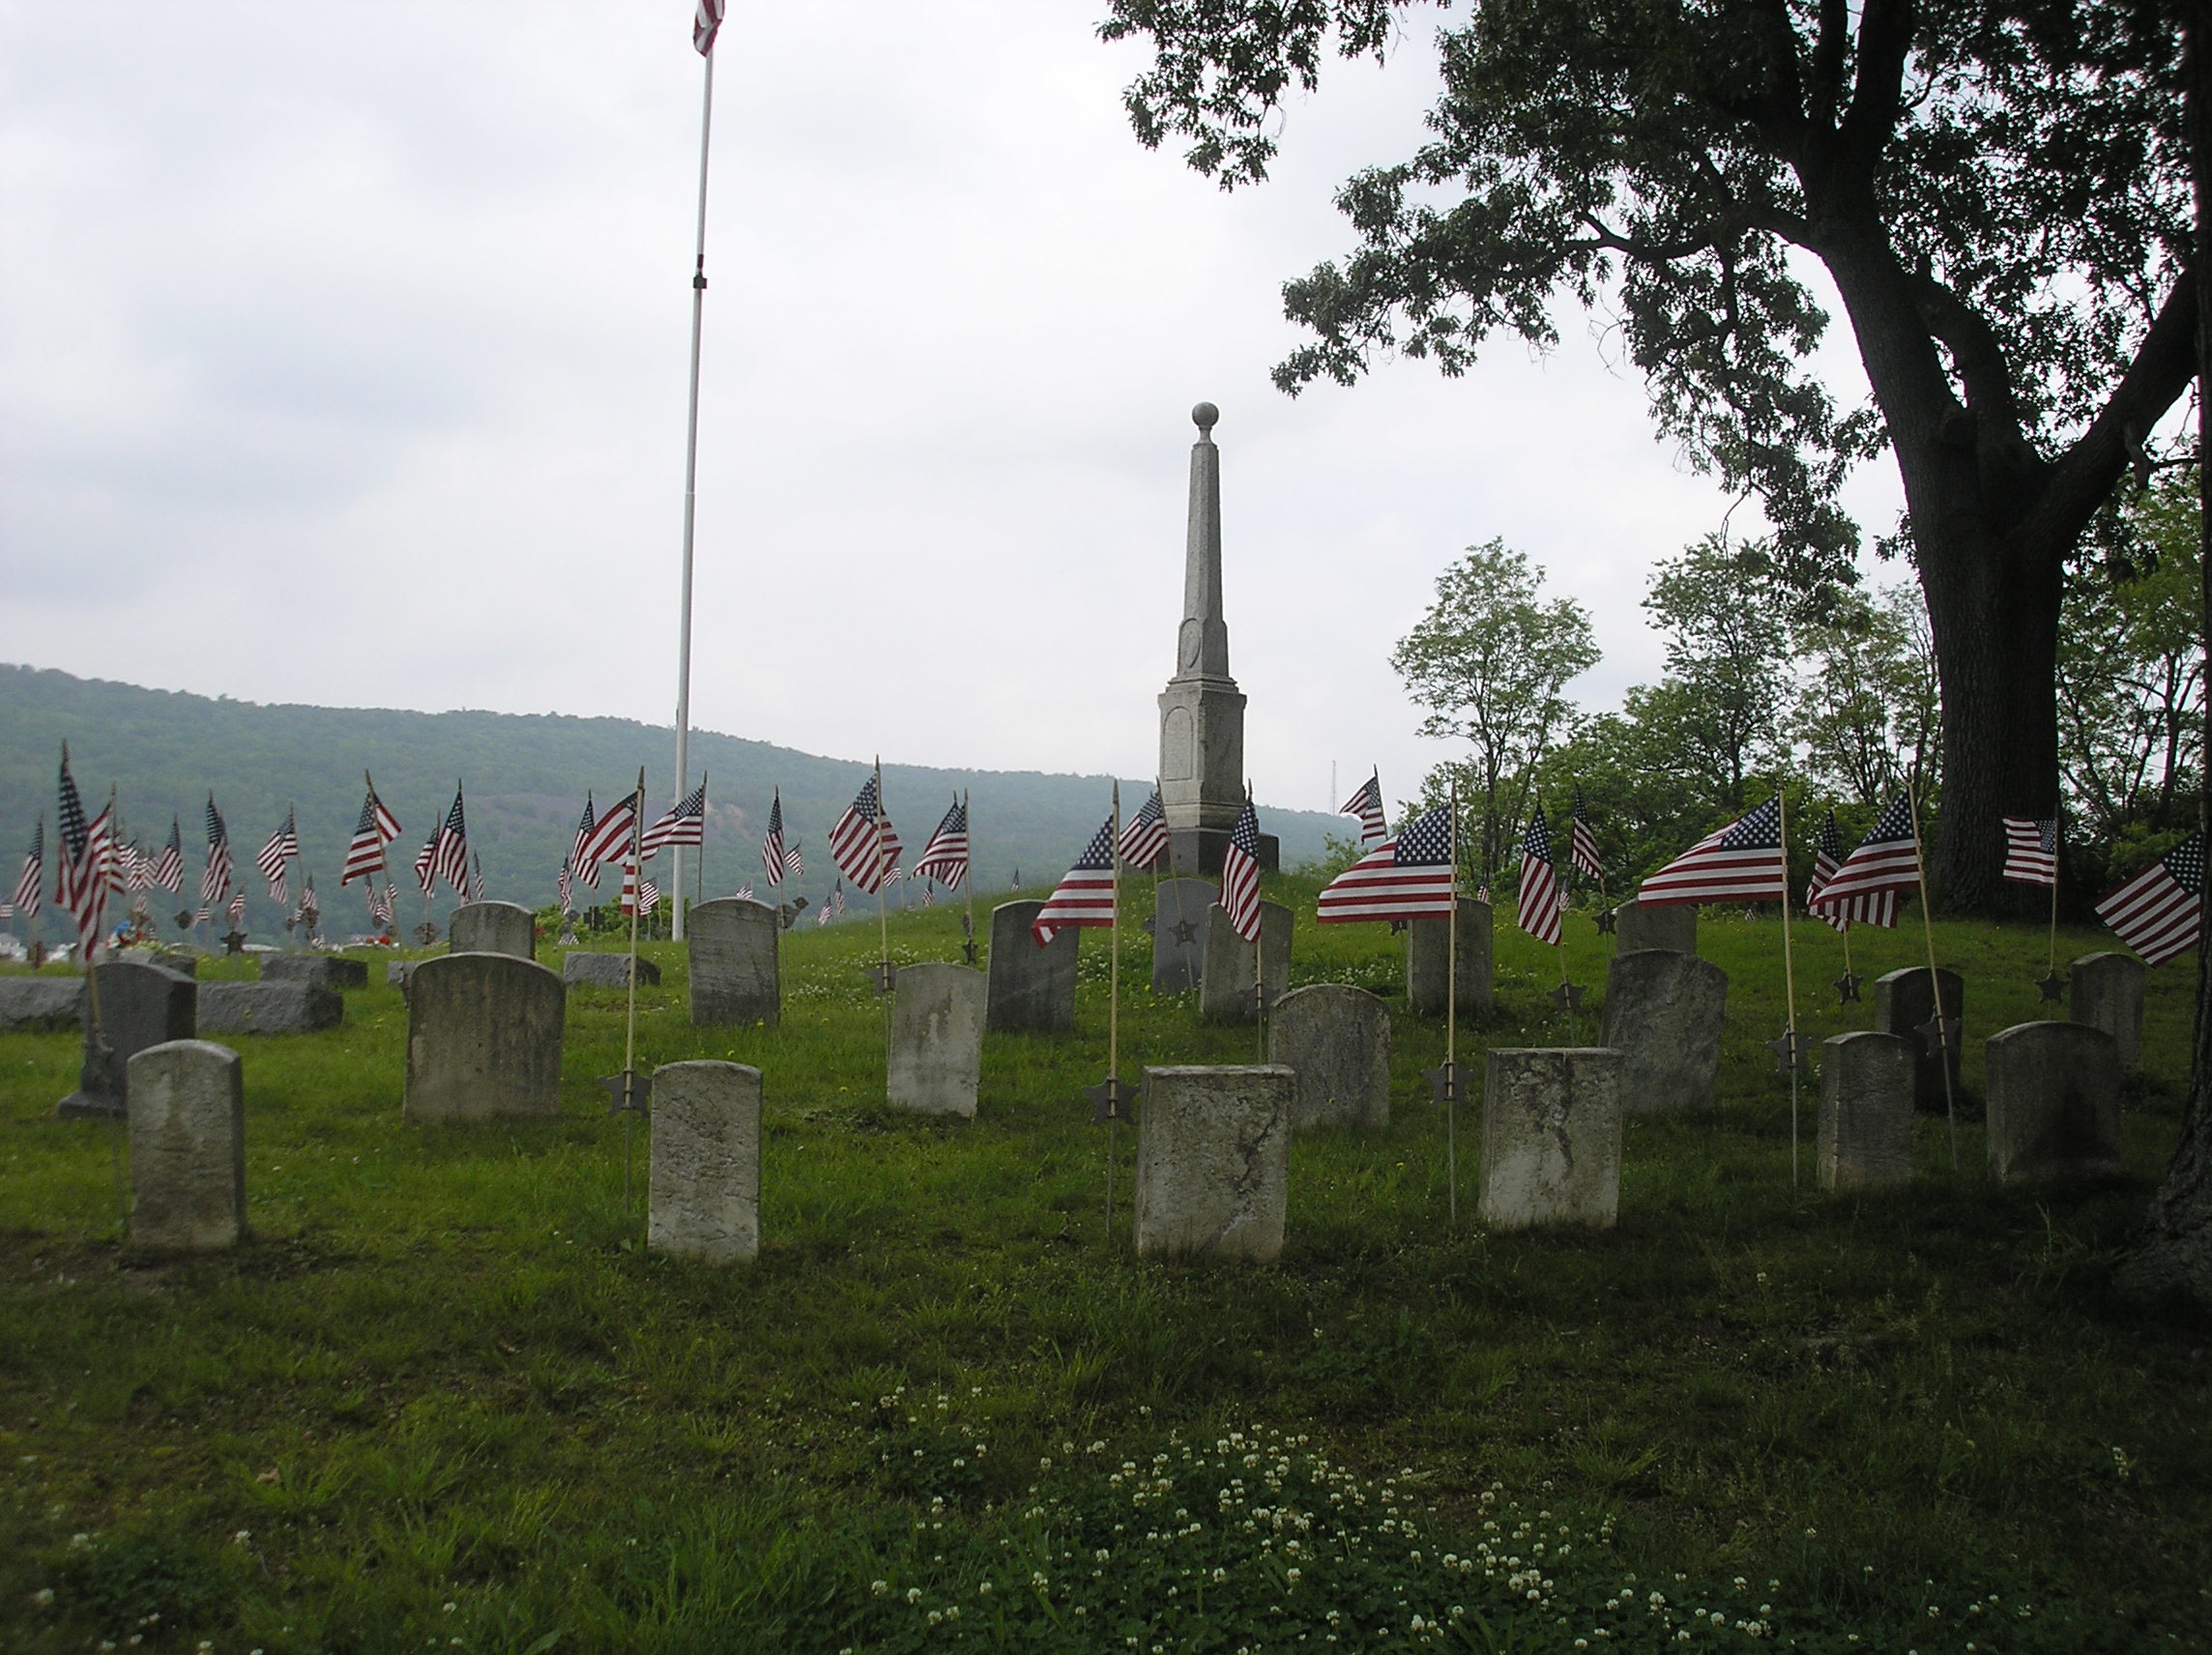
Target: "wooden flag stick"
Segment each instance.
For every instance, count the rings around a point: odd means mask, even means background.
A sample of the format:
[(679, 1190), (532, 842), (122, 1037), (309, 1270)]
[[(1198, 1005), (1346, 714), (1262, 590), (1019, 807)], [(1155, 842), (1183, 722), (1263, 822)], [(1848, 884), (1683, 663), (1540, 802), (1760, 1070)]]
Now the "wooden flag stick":
[(2054, 818), (2053, 831), (2052, 871), (2051, 889), (2048, 973), (2055, 976), (2055, 933), (2058, 905), (2058, 825)]
[(1458, 960), (1457, 941), (1459, 921), (1457, 881), (1459, 868), (1457, 840), (1459, 821), (1455, 773), (1448, 786), (1449, 821), (1447, 843), (1450, 867), (1451, 901), (1447, 925), (1447, 1046), (1444, 1068), (1444, 1104), (1446, 1120), (1448, 1210), (1451, 1223), (1456, 1226), (1458, 1208), (1456, 1162), (1456, 1103), (1459, 1087), (1456, 1066), (1456, 1014)]
[(1794, 993), (1793, 953), (1790, 917), (1791, 890), (1789, 869), (1789, 846), (1785, 778), (1778, 776), (1776, 786), (1781, 860), (1783, 868), (1782, 927), (1787, 1010), (1786, 1042), (1791, 1092), (1791, 1178), (1793, 1199), (1799, 1187), (1800, 1057), (1798, 1047), (1797, 1013)]
[(886, 838), (885, 829), (888, 809), (883, 787), (880, 755), (875, 760), (876, 811), (874, 825), (876, 890), (879, 909), (880, 963), (877, 983), (883, 1002), (888, 1064), (889, 1044), (892, 1031), (892, 982), (888, 956)]
[(974, 910), (975, 879), (974, 861), (975, 832), (969, 792), (964, 789), (961, 796), (963, 819), (968, 828), (968, 860), (963, 883), (965, 901), (965, 928), (967, 945), (963, 950), (969, 965), (975, 964), (974, 948), (975, 933)]
[(1916, 794), (1908, 776), (1906, 783), (1907, 798), (1912, 819), (1925, 940), (1929, 965), (1931, 997), (1935, 1009), (1938, 1058), (1944, 1085), (1951, 1160), (1954, 1173), (1959, 1165), (1954, 1090), (1951, 1078), (1950, 1034), (1942, 1002), (1932, 921), (1926, 867), (1926, 854), (1917, 809)]
[(1113, 905), (1110, 931), (1109, 1059), (1106, 1091), (1109, 1107), (1107, 1125), (1108, 1150), (1106, 1219), (1106, 1242), (1112, 1246), (1120, 1107), (1119, 1069), (1119, 949), (1121, 908), (1121, 809), (1118, 778), (1112, 789), (1112, 832)]
[(625, 1177), (624, 1190), (626, 1218), (631, 1210), (636, 1011), (640, 915), (642, 911), (643, 875), (640, 855), (646, 778), (642, 765), (639, 773), (628, 858), (632, 885), (624, 1071)]

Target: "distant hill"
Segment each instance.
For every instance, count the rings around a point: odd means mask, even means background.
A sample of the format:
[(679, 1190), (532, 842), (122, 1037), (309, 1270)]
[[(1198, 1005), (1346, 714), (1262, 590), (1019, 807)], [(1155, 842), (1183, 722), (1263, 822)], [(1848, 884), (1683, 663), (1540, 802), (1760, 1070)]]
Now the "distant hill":
[[(125, 828), (151, 850), (166, 839), (173, 812), (182, 819), (189, 896), (204, 857), (203, 804), (212, 787), (243, 868), (294, 804), (306, 865), (325, 897), (326, 927), (341, 934), (366, 924), (359, 884), (338, 894), (337, 874), (361, 805), (364, 767), (406, 831), (392, 853), (410, 921), (420, 913), (409, 866), (462, 781), (472, 843), (481, 857), (489, 896), (538, 907), (556, 900), (555, 873), (569, 845), (588, 786), (601, 804), (627, 792), (643, 763), (655, 810), (664, 807), (673, 732), (626, 719), (264, 705), (81, 679), (57, 671), (0, 664), (0, 884), (10, 886), (40, 811), (52, 834), (56, 762), (64, 739), (90, 811), (116, 786)], [(1109, 777), (1016, 771), (967, 771), (886, 764), (886, 795), (911, 860), (958, 790), (971, 792), (977, 891), (1004, 892), (1018, 868), (1025, 891), (1051, 885), (1080, 850), (1108, 806)], [(710, 897), (760, 879), (759, 848), (774, 788), (781, 787), (787, 837), (803, 841), (807, 872), (799, 891), (819, 902), (833, 878), (826, 832), (868, 773), (865, 762), (830, 759), (717, 733), (694, 732), (690, 750), (710, 777), (705, 886)], [(1286, 867), (1322, 855), (1325, 833), (1351, 825), (1324, 814), (1262, 808), (1262, 829), (1280, 835)], [(281, 923), (257, 876), (249, 880), (248, 929), (265, 936)], [(1123, 779), (1124, 805), (1134, 809), (1150, 783)]]

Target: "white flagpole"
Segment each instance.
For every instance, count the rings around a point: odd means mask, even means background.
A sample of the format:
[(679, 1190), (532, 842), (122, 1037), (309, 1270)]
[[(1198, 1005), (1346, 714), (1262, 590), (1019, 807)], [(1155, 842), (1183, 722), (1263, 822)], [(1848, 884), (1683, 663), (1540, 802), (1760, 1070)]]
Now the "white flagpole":
[[(683, 522), (676, 755), (676, 798), (681, 799), (688, 790), (688, 740), (698, 417), (703, 303), (708, 283), (704, 271), (709, 153), (714, 55), (711, 47), (705, 54), (692, 307), (684, 493)], [(672, 879), (672, 941), (684, 940), (684, 846), (673, 847)]]

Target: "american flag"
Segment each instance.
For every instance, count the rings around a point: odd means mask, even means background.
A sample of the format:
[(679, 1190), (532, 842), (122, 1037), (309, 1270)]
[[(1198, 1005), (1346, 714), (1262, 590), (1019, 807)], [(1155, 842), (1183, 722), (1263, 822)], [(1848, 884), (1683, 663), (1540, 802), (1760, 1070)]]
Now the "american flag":
[(568, 862), (564, 860), (557, 873), (557, 888), (561, 913), (566, 915), (573, 914), (572, 897), (572, 884)]
[(1781, 836), (1781, 799), (1777, 796), (1703, 840), (1642, 882), (1636, 901), (1652, 907), (1715, 902), (1748, 902), (1788, 899), (1787, 866)]
[(908, 873), (910, 878), (938, 880), (949, 889), (957, 890), (966, 883), (969, 870), (969, 842), (967, 810), (963, 801), (955, 799), (936, 829), (920, 857)]
[(1438, 804), (1340, 874), (1320, 893), (1317, 918), (1324, 924), (1451, 917), (1455, 888), (1450, 806)]
[(588, 884), (597, 889), (598, 874), (597, 862), (587, 866), (582, 859), (584, 851), (595, 832), (596, 821), (592, 797), (588, 790), (586, 804), (576, 833), (569, 857), (567, 864), (572, 882)]
[[(817, 909), (816, 924), (818, 928), (827, 926), (834, 915), (831, 902), (827, 900)], [(841, 903), (841, 886), (835, 898)]]
[(2097, 912), (2114, 933), (2153, 967), (2198, 944), (2206, 849), (2202, 832), (2195, 833), (2097, 904)]
[(288, 809), (286, 821), (267, 841), (256, 857), (257, 866), (265, 878), (271, 883), (273, 899), (280, 901), (285, 860), (298, 857), (300, 853), (295, 825), (295, 812)]
[(1231, 927), (1244, 942), (1256, 944), (1260, 940), (1263, 917), (1260, 895), (1259, 836), (1255, 805), (1248, 796), (1233, 826), (1223, 860), (1220, 904)]
[(429, 871), (432, 881), (441, 876), (466, 901), (471, 895), (469, 859), (470, 854), (466, 828), (462, 789), (457, 782), (455, 798), (447, 816), (430, 842)]
[(195, 926), (208, 923), (212, 916), (212, 912), (210, 908), (202, 905), (195, 913), (193, 922)]
[(312, 878), (310, 874), (299, 905), (299, 917), (311, 926), (320, 914), (319, 902)]
[(283, 868), (279, 867), (278, 872), (269, 883), (268, 894), (271, 901), (282, 905), (288, 901), (288, 886)]
[(384, 892), (380, 895), (373, 876), (366, 882), (365, 894), (371, 919), (387, 926), (394, 921), (396, 895), (388, 876)]
[(1588, 822), (1584, 797), (1578, 783), (1575, 788), (1570, 835), (1570, 865), (1602, 885), (1604, 873), (1593, 831)]
[(35, 827), (33, 841), (25, 857), (14, 895), (14, 910), (26, 917), (35, 917), (41, 911), (44, 865), (44, 819), (42, 814)]
[(743, 900), (757, 900), (753, 886), (748, 883), (739, 887), (734, 894), (736, 898)]
[[(876, 894), (887, 882), (884, 876), (896, 865), (901, 847), (894, 828), (881, 805), (877, 779), (872, 775), (830, 829), (830, 850), (834, 864), (865, 893)], [(880, 850), (878, 821), (882, 822)]]
[(641, 845), (642, 855), (648, 859), (668, 846), (703, 847), (703, 830), (707, 784), (704, 774), (700, 785), (644, 831)]
[(66, 746), (63, 750), (58, 783), (56, 904), (73, 915), (78, 933), (80, 947), (88, 952), (97, 942), (106, 891), (104, 869), (100, 859), (103, 847), (96, 844), (84, 815), (80, 795), (70, 771)]
[(694, 47), (703, 56), (711, 53), (726, 10), (726, 0), (696, 0), (694, 23)]
[(2002, 818), (2006, 840), (2006, 856), (2001, 875), (2005, 880), (2046, 886), (2056, 886), (2058, 822), (2054, 819), (2035, 821), (2008, 817)]
[(200, 889), (200, 900), (203, 907), (211, 910), (220, 905), (231, 889), (232, 862), (226, 827), (210, 793), (206, 808), (207, 856)]
[(1112, 926), (1116, 917), (1116, 838), (1114, 818), (1111, 813), (1042, 906), (1032, 925), (1032, 937), (1039, 947), (1045, 946), (1062, 929)]
[(1852, 898), (1909, 889), (1917, 885), (1921, 876), (1921, 857), (1908, 796), (1902, 796), (1890, 801), (1861, 843), (1810, 899), (1808, 906), (1814, 912), (1839, 907)]
[(827, 910), (831, 918), (842, 918), (846, 906), (840, 880), (836, 885)]
[(366, 789), (363, 805), (341, 872), (341, 888), (357, 878), (372, 878), (384, 865), (385, 847), (401, 835), (400, 824), (383, 803), (364, 772)]
[(626, 795), (587, 828), (580, 826), (572, 860), (572, 874), (597, 887), (599, 865), (626, 862), (642, 809), (642, 790)]
[(126, 888), (121, 843), (112, 789), (109, 802), (92, 821), (87, 828), (86, 877), (99, 882), (103, 901), (106, 893), (122, 894)]
[(771, 889), (780, 887), (786, 872), (786, 857), (783, 836), (783, 821), (780, 806), (780, 790), (776, 789), (771, 801), (771, 810), (762, 851), (766, 882)]
[(925, 908), (934, 906), (937, 888), (935, 885), (924, 883), (922, 896), (922, 904)]
[(433, 894), (436, 881), (435, 865), (438, 836), (434, 833), (421, 850), (413, 865), (413, 871), (422, 894), (426, 899)]
[(471, 901), (481, 901), (485, 893), (485, 884), (480, 862), (480, 856), (472, 852), (470, 857), (470, 868), (471, 876), (467, 895)]
[(184, 865), (181, 847), (181, 823), (173, 814), (171, 834), (151, 873), (153, 885), (172, 892), (181, 891)]
[(1161, 791), (1155, 786), (1142, 805), (1122, 826), (1120, 842), (1121, 857), (1130, 867), (1147, 872), (1155, 871), (1166, 857), (1170, 847), (1170, 837), (1165, 823)]
[(1557, 946), (1561, 941), (1560, 891), (1553, 866), (1551, 838), (1548, 826), (1539, 803), (1530, 819), (1524, 838), (1518, 906), (1519, 927), (1544, 944)]
[(1890, 889), (1849, 898), (1831, 909), (1815, 908), (1814, 900), (1843, 863), (1843, 851), (1833, 809), (1828, 810), (1816, 839), (1814, 867), (1806, 892), (1807, 912), (1842, 933), (1854, 924), (1869, 924), (1883, 928), (1894, 928), (1898, 920), (1899, 897), (1897, 890)]
[(621, 912), (627, 914), (634, 912), (641, 916), (652, 914), (657, 907), (659, 892), (655, 881), (646, 880), (640, 882), (639, 862), (626, 857), (623, 863), (623, 880)]
[(1363, 845), (1378, 844), (1387, 837), (1386, 816), (1377, 771), (1340, 806), (1338, 814), (1357, 816), (1361, 823), (1361, 841)]
[(802, 878), (804, 874), (804, 865), (801, 842), (794, 841), (789, 850), (786, 858), (787, 875), (795, 882)]
[(135, 892), (142, 892), (153, 888), (154, 860), (133, 841), (123, 850), (123, 858), (126, 889)]
[(245, 891), (241, 889), (232, 893), (227, 908), (228, 916), (233, 926), (242, 926), (246, 912), (247, 898)]

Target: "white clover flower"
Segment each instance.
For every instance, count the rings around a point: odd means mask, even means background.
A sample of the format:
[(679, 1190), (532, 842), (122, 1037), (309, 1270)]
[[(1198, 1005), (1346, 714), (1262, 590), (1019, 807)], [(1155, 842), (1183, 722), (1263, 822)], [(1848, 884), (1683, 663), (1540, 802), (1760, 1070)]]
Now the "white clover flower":
[(988, 1597), (994, 1590), (993, 1582), (985, 1579), (978, 1586), (978, 1595)]
[(879, 1579), (871, 1582), (871, 1593), (879, 1597), (887, 1594), (889, 1588), (887, 1581)]
[(932, 1609), (927, 1615), (927, 1623), (932, 1626), (940, 1625), (944, 1617), (941, 1611)]
[(923, 1595), (920, 1587), (910, 1587), (906, 1594), (907, 1601), (911, 1604), (917, 1604)]
[(44, 1588), (33, 1594), (32, 1601), (38, 1607), (44, 1608), (51, 1605), (54, 1600), (55, 1593), (52, 1587)]

